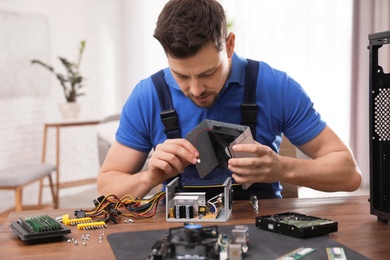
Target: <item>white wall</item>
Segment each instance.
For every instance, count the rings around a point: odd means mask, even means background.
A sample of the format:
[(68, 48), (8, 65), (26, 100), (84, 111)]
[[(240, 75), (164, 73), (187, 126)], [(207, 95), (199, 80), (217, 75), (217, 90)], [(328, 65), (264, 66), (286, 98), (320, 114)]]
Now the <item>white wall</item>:
[[(78, 1), (56, 0), (0, 0), (0, 11), (19, 15), (23, 17), (34, 15), (47, 21), (47, 31), (39, 30), (33, 33), (23, 34), (16, 32), (22, 41), (30, 41), (31, 45), (37, 44), (35, 40), (47, 37), (48, 54), (38, 57), (26, 57), (25, 63), (29, 63), (30, 59), (48, 57), (45, 61), (64, 73), (57, 56), (63, 56), (71, 60), (76, 59), (80, 40), (86, 40), (87, 44), (81, 66), (81, 71), (85, 78), (85, 96), (78, 98), (82, 108), (81, 119), (99, 119), (114, 113), (118, 113), (135, 83), (147, 75), (166, 65), (160, 49), (152, 35), (157, 16), (165, 1), (87, 0)], [(42, 73), (32, 78), (41, 77), (42, 85), (47, 82), (48, 86), (41, 86), (45, 91), (31, 94), (8, 96), (0, 95), (0, 169), (23, 162), (39, 162), (41, 158), (43, 130), (44, 123), (61, 121), (57, 103), (64, 102), (62, 90), (56, 78), (43, 69), (24, 63), (25, 67)], [(82, 128), (68, 128), (61, 130), (61, 181), (95, 177), (99, 169), (96, 144), (96, 127), (84, 127)], [(26, 204), (33, 203), (37, 201), (36, 184), (25, 189), (24, 200)], [(7, 209), (13, 205), (13, 192), (1, 192), (4, 201), (0, 205), (0, 210)], [(0, 90), (18, 73), (1, 70), (0, 75)], [(52, 129), (49, 133), (48, 154), (48, 162), (54, 162), (54, 133)], [(3, 41), (0, 45), (0, 65), (14, 57), (7, 57), (4, 50), (5, 46)], [(61, 195), (81, 190), (86, 187), (75, 189), (62, 189)], [(49, 200), (51, 196), (45, 196), (45, 201)]]

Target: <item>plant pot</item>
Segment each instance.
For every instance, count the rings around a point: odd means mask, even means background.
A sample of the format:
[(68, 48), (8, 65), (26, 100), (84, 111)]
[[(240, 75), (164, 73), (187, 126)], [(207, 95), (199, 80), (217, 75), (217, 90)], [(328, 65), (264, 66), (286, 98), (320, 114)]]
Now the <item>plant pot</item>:
[(69, 120), (70, 119), (78, 119), (80, 112), (80, 105), (76, 102), (67, 102), (63, 103), (60, 103), (59, 106), (60, 111), (62, 115), (63, 119)]

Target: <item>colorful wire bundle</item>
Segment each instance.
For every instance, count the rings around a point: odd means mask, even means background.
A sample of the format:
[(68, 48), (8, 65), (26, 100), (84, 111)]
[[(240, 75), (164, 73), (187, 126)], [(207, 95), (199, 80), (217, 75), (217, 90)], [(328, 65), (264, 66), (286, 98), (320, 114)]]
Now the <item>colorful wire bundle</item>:
[(115, 195), (111, 194), (104, 197), (100, 197), (95, 204), (95, 208), (85, 211), (85, 215), (89, 217), (102, 217), (107, 219), (111, 216), (116, 216), (120, 215), (129, 217), (142, 218), (149, 218), (153, 217), (156, 213), (158, 205), (161, 199), (165, 198), (165, 192), (159, 192), (150, 198), (144, 199), (135, 198), (129, 195), (120, 198)]

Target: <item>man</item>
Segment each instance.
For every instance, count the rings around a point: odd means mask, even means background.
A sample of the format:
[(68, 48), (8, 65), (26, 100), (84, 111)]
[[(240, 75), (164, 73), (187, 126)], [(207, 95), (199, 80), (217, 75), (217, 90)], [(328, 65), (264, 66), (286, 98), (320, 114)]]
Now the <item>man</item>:
[[(233, 147), (233, 151), (252, 153), (254, 157), (228, 159), (228, 170), (218, 167), (203, 179), (197, 176), (195, 168), (199, 154), (196, 148), (183, 137), (204, 119), (240, 124), (241, 118), (240, 106), (243, 102), (244, 80), (248, 61), (240, 57), (234, 52), (235, 36), (231, 31), (228, 35), (224, 10), (216, 0), (170, 0), (159, 15), (154, 36), (161, 44), (165, 52), (169, 67), (164, 70), (164, 80), (169, 86), (181, 133), (181, 138), (167, 138), (160, 116), (161, 108), (155, 86), (150, 77), (140, 82), (134, 89), (122, 111), (119, 128), (116, 134), (116, 141), (111, 147), (99, 174), (97, 182), (99, 194), (131, 195), (142, 198), (154, 187), (176, 176), (180, 176), (182, 185), (192, 187), (214, 185), (222, 177), (231, 176), (235, 184), (235, 199), (248, 199), (250, 194), (255, 194), (260, 198), (281, 198), (279, 181), (324, 191), (353, 191), (360, 187), (361, 173), (350, 150), (321, 118), (308, 97), (299, 84), (282, 72), (274, 69), (264, 62), (260, 62), (256, 91), (256, 102), (257, 106), (255, 144), (238, 144)], [(280, 143), (283, 134), (304, 153), (312, 159), (300, 159), (280, 156), (278, 152)], [(149, 161), (147, 170), (141, 171), (151, 149), (155, 149)], [(247, 191), (242, 189), (241, 184), (252, 184)]]

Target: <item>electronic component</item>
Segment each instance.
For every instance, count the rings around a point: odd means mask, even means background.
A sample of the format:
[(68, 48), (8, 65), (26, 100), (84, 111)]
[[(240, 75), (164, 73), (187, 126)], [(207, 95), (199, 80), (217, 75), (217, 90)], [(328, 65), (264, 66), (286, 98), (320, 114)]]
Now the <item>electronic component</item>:
[(329, 260), (345, 260), (347, 259), (343, 248), (341, 247), (327, 247), (326, 250), (328, 257)]
[(206, 199), (206, 192), (175, 192), (178, 185), (179, 177), (177, 177), (166, 186), (166, 202), (167, 222), (182, 222), (186, 221), (197, 222), (226, 222), (232, 210), (232, 188), (231, 177), (227, 178), (223, 185), (223, 193), (207, 200)]
[(232, 239), (232, 244), (238, 244), (242, 246), (242, 252), (245, 253), (248, 251), (249, 239), (249, 230), (248, 226), (244, 225), (236, 225), (234, 229), (232, 231), (232, 236), (231, 241)]
[(106, 223), (103, 221), (97, 221), (99, 222), (95, 222), (87, 223), (77, 224), (77, 228), (80, 230), (88, 230), (97, 229), (106, 228)]
[(195, 216), (199, 216), (199, 207), (204, 208), (206, 207), (206, 193), (204, 192), (179, 192), (174, 194), (173, 200), (174, 206), (175, 218), (192, 218)]
[(174, 217), (177, 218), (184, 218), (184, 206), (182, 205), (176, 205), (173, 207)]
[(26, 218), (11, 222), (10, 227), (19, 238), (23, 241), (30, 243), (41, 243), (48, 242), (61, 241), (64, 235), (70, 233), (71, 230), (62, 225), (52, 218), (46, 215)]
[(184, 219), (201, 218), (216, 218), (219, 212), (222, 205), (221, 199), (222, 195), (217, 196), (206, 201), (206, 192), (179, 192), (174, 194), (173, 200), (174, 206), (168, 211), (170, 212), (169, 217), (179, 219), (186, 218)]
[(258, 213), (259, 209), (258, 200), (256, 195), (251, 195), (250, 198), (250, 202), (252, 206), (255, 213)]
[(304, 238), (324, 235), (338, 230), (338, 223), (330, 220), (306, 215), (302, 214), (291, 212), (284, 213), (266, 216), (256, 217), (256, 227), (261, 229), (295, 237)]
[(242, 250), (242, 246), (239, 244), (230, 244), (229, 246), (228, 255), (228, 259), (231, 260), (242, 260), (242, 254), (243, 254)]
[(69, 214), (66, 214), (62, 216), (62, 223), (68, 226), (75, 226), (79, 224), (88, 223), (89, 223), (93, 222), (92, 218), (88, 217), (80, 218), (70, 219), (70, 218)]
[(390, 168), (390, 138), (389, 115), (390, 77), (390, 71), (388, 71), (388, 51), (390, 47), (390, 31), (373, 33), (368, 35), (369, 43), (369, 68), (367, 68), (369, 75), (369, 89), (366, 94), (369, 94), (369, 107), (367, 110), (369, 113), (369, 141), (370, 191), (370, 214), (377, 216), (377, 220), (386, 223), (390, 222), (390, 188), (389, 190), (390, 182), (389, 174)]
[(279, 258), (276, 259), (279, 260), (297, 260), (302, 258), (316, 251), (316, 249), (314, 248), (307, 248), (301, 247)]
[(61, 217), (63, 223), (68, 226), (78, 226), (76, 227), (80, 230), (87, 230), (105, 228), (106, 226), (106, 222), (102, 221), (100, 221), (94, 222), (91, 217), (86, 217), (80, 218), (70, 219), (69, 214), (66, 214)]
[(74, 211), (74, 216), (76, 216), (76, 218), (85, 218), (86, 216), (86, 215), (85, 211), (81, 209), (78, 209)]
[[(231, 148), (234, 144), (238, 144), (242, 143), (247, 144), (253, 144), (254, 142), (250, 128), (246, 126), (228, 123), (205, 119), (186, 135), (186, 139), (192, 143), (197, 149), (200, 155), (196, 167), (200, 178), (203, 178), (212, 171), (215, 167), (220, 166), (226, 168), (228, 167), (228, 160), (234, 157), (238, 158), (243, 157), (254, 157), (256, 154), (243, 152), (234, 152)], [(246, 189), (251, 185), (245, 184), (242, 188)]]
[(74, 220), (75, 222), (79, 221), (80, 222), (84, 219), (86, 220), (92, 217), (100, 217), (100, 220), (104, 220), (106, 223), (110, 221), (117, 224), (118, 222), (116, 217), (120, 215), (126, 217), (145, 218), (149, 218), (153, 217), (156, 213), (158, 204), (165, 196), (165, 192), (161, 191), (149, 198), (142, 199), (133, 197), (129, 195), (120, 198), (116, 195), (110, 194), (106, 196), (101, 196), (93, 201), (95, 206), (93, 209), (87, 210), (78, 210), (74, 215), (87, 216), (84, 218)]
[(229, 254), (229, 260), (242, 259), (242, 257), (247, 251), (249, 238), (248, 235), (248, 226), (236, 226), (234, 230), (245, 230), (245, 236), (238, 240), (242, 242), (234, 242), (234, 239), (230, 240), (226, 234), (218, 233), (218, 226), (211, 226), (203, 227), (198, 224), (186, 224), (182, 227), (171, 228), (168, 234), (164, 236), (153, 245), (150, 253), (146, 259), (151, 260), (190, 259), (226, 259)]

